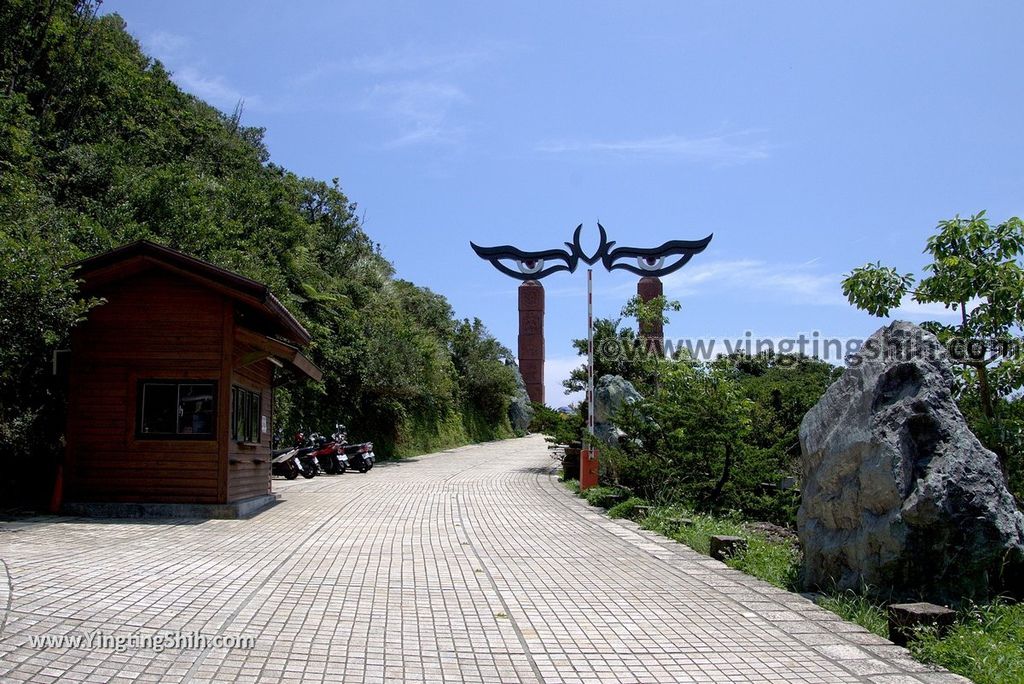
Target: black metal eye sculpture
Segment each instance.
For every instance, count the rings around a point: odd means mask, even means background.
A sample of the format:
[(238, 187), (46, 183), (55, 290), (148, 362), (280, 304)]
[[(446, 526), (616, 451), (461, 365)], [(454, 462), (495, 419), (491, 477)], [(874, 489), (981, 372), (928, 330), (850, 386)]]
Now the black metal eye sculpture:
[[(607, 270), (624, 270), (642, 276), (660, 277), (675, 272), (684, 266), (697, 254), (704, 251), (713, 238), (711, 234), (700, 240), (672, 240), (653, 248), (619, 247), (605, 251), (602, 262)], [(674, 256), (681, 257), (666, 265), (666, 260)], [(609, 248), (616, 243), (608, 243)], [(628, 262), (634, 261), (635, 265)]]
[[(579, 258), (575, 251), (573, 243), (565, 243), (572, 251), (561, 249), (554, 249), (532, 252), (525, 251), (510, 245), (491, 247), (482, 247), (470, 242), (471, 246), (478, 256), (490, 262), (496, 268), (507, 275), (520, 280), (537, 280), (559, 271), (575, 272)], [(578, 237), (582, 230), (582, 224), (575, 229), (575, 235)], [(505, 263), (511, 261), (515, 268)]]
[[(624, 270), (642, 276), (658, 277), (669, 274), (683, 267), (694, 255), (704, 251), (713, 238), (713, 233), (700, 240), (673, 240), (654, 248), (619, 247), (612, 249), (616, 242), (607, 240), (607, 233), (599, 222), (600, 243), (596, 252), (589, 256), (583, 251), (581, 243), (582, 224), (575, 229), (572, 242), (564, 243), (569, 250), (555, 249), (532, 252), (524, 251), (512, 246), (481, 247), (471, 242), (471, 246), (478, 256), (491, 262), (499, 271), (519, 280), (537, 280), (559, 271), (575, 272), (580, 260), (591, 266), (600, 260), (607, 270)], [(681, 257), (666, 266), (665, 261), (672, 256)], [(517, 268), (506, 265), (503, 261), (512, 261)], [(558, 261), (552, 265), (548, 265), (548, 261)], [(635, 266), (627, 261), (635, 261)]]

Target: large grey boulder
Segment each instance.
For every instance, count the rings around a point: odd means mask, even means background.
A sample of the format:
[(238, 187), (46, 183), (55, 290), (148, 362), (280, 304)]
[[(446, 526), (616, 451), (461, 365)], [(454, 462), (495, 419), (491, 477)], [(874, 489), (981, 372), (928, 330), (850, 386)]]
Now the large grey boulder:
[(632, 403), (642, 399), (642, 395), (638, 392), (632, 383), (618, 375), (604, 375), (595, 382), (594, 396), (595, 400), (595, 436), (602, 441), (611, 445), (617, 444), (621, 433), (611, 422), (613, 417), (624, 405)]
[(528, 429), (534, 415), (534, 410), (531, 405), (525, 382), (517, 365), (510, 364), (514, 371), (517, 385), (517, 390), (510, 403), (508, 411), (509, 419), (513, 429), (518, 434), (524, 434)]
[(969, 429), (951, 394), (953, 376), (947, 352), (934, 336), (911, 323), (896, 322), (877, 331), (851, 360), (850, 366), (803, 419), (800, 429), (803, 481), (797, 528), (804, 552), (804, 579), (811, 587), (867, 588), (894, 598), (916, 598), (943, 603), (984, 597), (1001, 590), (1019, 591), (1024, 567), (1024, 519), (1007, 487), (996, 456), (982, 445)]

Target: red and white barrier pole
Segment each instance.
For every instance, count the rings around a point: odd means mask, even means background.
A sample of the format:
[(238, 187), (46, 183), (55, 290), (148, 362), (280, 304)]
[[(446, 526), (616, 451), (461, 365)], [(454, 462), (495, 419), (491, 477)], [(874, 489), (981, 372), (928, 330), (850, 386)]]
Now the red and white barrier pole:
[(594, 377), (594, 337), (593, 314), (593, 300), (592, 269), (588, 269), (587, 274), (588, 302), (588, 386), (587, 393), (588, 415), (587, 426), (590, 439), (588, 446), (592, 444), (595, 432), (594, 392), (595, 388)]
[(595, 447), (595, 419), (594, 344), (593, 301), (592, 268), (587, 270), (588, 316), (588, 378), (586, 398), (587, 404), (587, 442), (581, 452), (580, 475), (580, 489), (585, 490), (598, 484), (598, 453)]

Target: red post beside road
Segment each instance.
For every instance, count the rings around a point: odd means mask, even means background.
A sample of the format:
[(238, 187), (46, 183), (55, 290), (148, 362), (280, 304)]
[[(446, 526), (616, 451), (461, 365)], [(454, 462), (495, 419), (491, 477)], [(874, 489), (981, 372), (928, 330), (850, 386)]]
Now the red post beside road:
[[(660, 319), (640, 324), (640, 335), (644, 342), (645, 351), (661, 354), (664, 348), (664, 327), (662, 322)], [(663, 283), (658, 277), (645, 276), (638, 281), (637, 292), (641, 300), (646, 303), (659, 296), (663, 296)]]
[(544, 379), (545, 347), (544, 332), (545, 297), (544, 289), (539, 281), (531, 280), (523, 283), (518, 289), (519, 325), (518, 350), (519, 367), (531, 401), (541, 403), (545, 402)]
[(585, 449), (581, 450), (580, 459), (579, 485), (581, 492), (599, 484), (598, 479), (599, 469), (598, 450), (593, 448)]

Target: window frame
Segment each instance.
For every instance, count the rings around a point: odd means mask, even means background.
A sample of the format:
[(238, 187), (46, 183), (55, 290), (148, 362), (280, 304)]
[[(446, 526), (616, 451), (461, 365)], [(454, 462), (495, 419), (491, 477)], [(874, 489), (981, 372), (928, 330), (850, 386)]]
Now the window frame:
[[(236, 384), (231, 385), (230, 436), (231, 440), (240, 444), (260, 444), (262, 433), (261, 423), (262, 401), (262, 392)], [(242, 428), (248, 427), (252, 430), (240, 436), (238, 432), (239, 420), (250, 423)], [(239, 398), (245, 401), (244, 405), (239, 406)], [(244, 412), (240, 418), (238, 412), (241, 407)]]
[[(175, 441), (218, 441), (218, 381), (213, 379), (193, 378), (146, 378), (137, 380), (136, 397), (135, 438), (140, 440)], [(209, 433), (156, 433), (143, 431), (144, 405), (147, 385), (173, 385), (176, 389), (178, 403), (180, 406), (180, 393), (182, 385), (207, 385), (211, 387), (211, 416)], [(177, 431), (178, 421), (176, 416), (175, 425)]]

